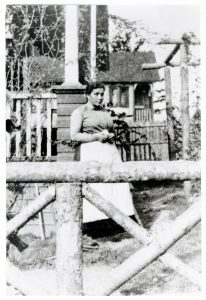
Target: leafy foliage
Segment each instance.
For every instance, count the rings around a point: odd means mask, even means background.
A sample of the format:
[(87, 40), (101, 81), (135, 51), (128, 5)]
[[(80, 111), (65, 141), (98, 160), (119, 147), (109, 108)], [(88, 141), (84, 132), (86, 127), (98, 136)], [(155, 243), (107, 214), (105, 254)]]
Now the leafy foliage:
[[(194, 115), (191, 120), (190, 124), (189, 143), (188, 155), (189, 159), (194, 160), (198, 160), (202, 157), (200, 157), (201, 153), (201, 113), (199, 108), (198, 107)], [(175, 117), (174, 118), (173, 122), (174, 130), (174, 138), (176, 157), (177, 160), (183, 158), (182, 151), (182, 124), (181, 120), (180, 120)]]

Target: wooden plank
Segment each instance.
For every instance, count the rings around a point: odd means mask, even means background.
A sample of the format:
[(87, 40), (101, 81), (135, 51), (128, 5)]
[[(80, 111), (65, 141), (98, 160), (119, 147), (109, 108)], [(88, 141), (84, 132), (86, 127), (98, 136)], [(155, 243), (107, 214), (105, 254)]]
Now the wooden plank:
[(69, 128), (58, 128), (57, 131), (57, 139), (58, 141), (61, 140), (59, 141), (64, 140), (70, 140), (70, 133)]
[(85, 94), (60, 94), (62, 95), (58, 95), (58, 105), (61, 104), (77, 104), (82, 105), (86, 103), (86, 99), (84, 95)]
[[(21, 103), (22, 103), (21, 99), (17, 99), (16, 102), (16, 113), (17, 123), (20, 124), (21, 124)], [(20, 147), (21, 135), (21, 131), (22, 130), (16, 132), (16, 156), (19, 157), (20, 157)]]
[(60, 153), (73, 153), (74, 151), (75, 150), (70, 147), (71, 146), (61, 144), (57, 144), (57, 152)]
[(172, 59), (177, 52), (179, 51), (180, 47), (180, 46), (178, 43), (177, 46), (176, 44), (174, 48), (166, 58), (164, 62), (167, 64), (171, 61), (169, 60), (173, 60)]
[(27, 157), (30, 157), (31, 155), (31, 103), (30, 101), (26, 101), (26, 153)]
[(52, 121), (51, 106), (51, 101), (49, 98), (47, 101), (47, 156), (51, 156), (51, 137), (52, 125)]
[(69, 116), (58, 116), (57, 123), (57, 127), (60, 128), (68, 128), (70, 127), (70, 123), (71, 117)]
[[(156, 44), (179, 44), (181, 45), (185, 43), (184, 41), (185, 37), (184, 36), (180, 39), (176, 39), (168, 37), (161, 38), (161, 40)], [(198, 45), (200, 44), (200, 40), (196, 38), (190, 38), (189, 41), (190, 44), (193, 45)]]
[(59, 162), (63, 162), (74, 161), (74, 153), (67, 153), (63, 152), (65, 153), (59, 153), (57, 157), (57, 161)]
[(42, 103), (41, 99), (37, 99), (39, 100), (35, 100), (36, 108), (36, 133), (37, 141), (36, 154), (37, 156), (41, 156), (41, 139), (42, 141), (41, 132), (42, 127), (41, 124), (41, 107)]
[(75, 109), (80, 106), (78, 105), (80, 104), (58, 104), (57, 113), (58, 116), (70, 116), (71, 114), (74, 110)]

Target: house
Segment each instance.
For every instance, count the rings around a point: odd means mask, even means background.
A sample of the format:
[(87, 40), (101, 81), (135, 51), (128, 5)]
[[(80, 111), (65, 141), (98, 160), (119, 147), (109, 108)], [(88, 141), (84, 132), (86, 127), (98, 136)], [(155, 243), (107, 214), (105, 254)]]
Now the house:
[[(105, 105), (111, 107), (118, 112), (125, 112), (130, 115), (133, 115), (133, 120), (137, 122), (149, 122), (153, 120), (153, 83), (160, 81), (159, 71), (155, 70), (142, 70), (142, 63), (155, 63), (156, 61), (154, 53), (150, 51), (148, 52), (115, 52), (109, 54), (109, 70), (107, 71), (97, 73), (97, 80), (102, 81), (105, 85)], [(64, 65), (62, 61), (56, 59), (41, 57), (32, 57), (31, 76), (31, 84), (49, 85), (49, 83), (54, 84), (61, 84), (64, 79)]]
[(155, 54), (151, 51), (147, 52), (137, 52), (118, 52), (110, 53), (109, 58), (109, 70), (104, 72), (97, 73), (97, 80), (104, 82), (106, 88), (105, 95), (105, 104), (118, 112), (122, 112), (123, 111), (130, 115), (133, 115), (133, 120), (142, 122), (151, 121), (153, 120), (153, 83), (160, 81), (160, 77), (157, 70), (142, 70), (142, 63), (156, 63)]

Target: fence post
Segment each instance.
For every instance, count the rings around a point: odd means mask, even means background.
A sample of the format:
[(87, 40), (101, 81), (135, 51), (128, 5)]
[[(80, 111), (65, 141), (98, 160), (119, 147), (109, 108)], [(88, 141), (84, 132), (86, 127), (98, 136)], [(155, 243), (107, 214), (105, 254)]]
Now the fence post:
[(70, 183), (64, 183), (62, 184), (56, 184), (56, 203), (55, 207), (56, 213), (57, 230), (56, 247), (56, 261), (57, 283), (57, 291), (58, 295), (83, 295), (83, 277), (82, 273), (83, 269), (82, 262), (83, 257), (82, 252), (82, 228), (81, 230), (82, 222), (82, 185), (79, 183), (68, 184)]

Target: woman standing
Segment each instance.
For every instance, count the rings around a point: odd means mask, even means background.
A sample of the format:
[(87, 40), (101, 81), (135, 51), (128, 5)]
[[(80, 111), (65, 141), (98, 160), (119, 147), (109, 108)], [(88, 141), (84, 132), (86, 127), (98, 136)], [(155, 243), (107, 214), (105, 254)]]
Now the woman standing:
[[(110, 163), (118, 163), (122, 161), (116, 146), (114, 143), (113, 120), (108, 111), (102, 107), (105, 89), (103, 84), (97, 82), (86, 85), (86, 95), (87, 103), (79, 107), (73, 112), (71, 117), (70, 132), (71, 139), (76, 142), (80, 142), (80, 161), (96, 161)], [(133, 203), (128, 183), (93, 183), (89, 185), (103, 197), (110, 202), (128, 216), (134, 215), (134, 210)], [(98, 221), (97, 220), (107, 219), (106, 215), (97, 209), (86, 200), (84, 200), (83, 207), (83, 223)]]

